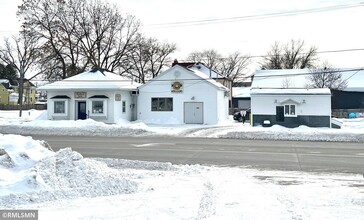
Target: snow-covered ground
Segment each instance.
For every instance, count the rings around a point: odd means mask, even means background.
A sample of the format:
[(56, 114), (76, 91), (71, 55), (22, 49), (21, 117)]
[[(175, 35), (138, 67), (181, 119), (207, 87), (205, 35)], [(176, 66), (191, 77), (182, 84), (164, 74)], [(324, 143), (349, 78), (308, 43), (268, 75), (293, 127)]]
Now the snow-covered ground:
[(46, 111), (41, 111), (32, 110), (28, 111), (23, 111), (23, 118), (18, 118), (18, 111), (0, 111), (0, 133), (26, 135), (47, 134), (51, 135), (98, 136), (152, 136), (162, 135), (197, 137), (222, 138), (257, 139), (288, 140), (330, 141), (359, 142), (364, 142), (364, 119), (336, 119), (342, 122), (342, 129), (318, 128), (310, 128), (303, 126), (291, 129), (276, 125), (269, 128), (261, 127), (253, 127), (248, 124), (237, 123), (231, 119), (219, 125), (170, 125), (167, 120), (158, 125), (146, 124), (140, 121), (132, 122), (120, 121), (116, 124), (106, 124), (89, 119), (88, 120), (68, 121), (56, 121), (46, 120)]
[(242, 167), (222, 167), (191, 165), (174, 165), (170, 163), (148, 162), (101, 158), (86, 158), (69, 148), (54, 152), (47, 149), (47, 143), (27, 137), (13, 134), (33, 134), (111, 136), (152, 136), (164, 135), (193, 137), (298, 140), (344, 141), (364, 142), (364, 120), (337, 119), (342, 125), (343, 129), (316, 128), (301, 127), (293, 129), (276, 126), (270, 128), (254, 127), (229, 120), (222, 124), (212, 126), (202, 125), (168, 125), (168, 120), (160, 125), (146, 124), (140, 121), (132, 122), (121, 121), (117, 124), (109, 125), (91, 120), (77, 121), (53, 121), (45, 120), (45, 111), (23, 111), (23, 117), (19, 119), (17, 111), (0, 111), (0, 209), (38, 209), (40, 219), (341, 219), (364, 219), (364, 174), (313, 173), (250, 169)]
[(342, 174), (291, 172), (248, 169), (244, 168), (214, 167), (195, 165), (173, 165), (169, 163), (147, 162), (112, 159), (84, 158), (78, 153), (66, 148), (56, 152), (49, 151), (43, 142), (17, 135), (0, 135), (0, 184), (0, 209), (38, 209), (40, 219), (254, 219), (364, 219), (364, 179), (362, 174)]

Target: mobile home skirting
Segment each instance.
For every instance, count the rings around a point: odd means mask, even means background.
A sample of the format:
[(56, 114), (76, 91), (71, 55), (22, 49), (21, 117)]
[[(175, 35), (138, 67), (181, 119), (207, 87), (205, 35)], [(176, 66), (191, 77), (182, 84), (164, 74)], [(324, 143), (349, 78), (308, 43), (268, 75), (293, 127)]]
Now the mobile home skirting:
[(284, 126), (290, 128), (299, 127), (297, 126), (304, 125), (310, 127), (330, 127), (331, 123), (331, 117), (329, 116), (306, 115), (301, 115), (294, 117), (284, 117), (284, 121), (282, 122), (277, 122), (276, 119), (276, 115), (260, 115), (254, 114), (252, 117), (252, 125), (254, 126), (263, 125), (264, 120), (269, 120), (272, 126), (273, 125), (279, 125)]

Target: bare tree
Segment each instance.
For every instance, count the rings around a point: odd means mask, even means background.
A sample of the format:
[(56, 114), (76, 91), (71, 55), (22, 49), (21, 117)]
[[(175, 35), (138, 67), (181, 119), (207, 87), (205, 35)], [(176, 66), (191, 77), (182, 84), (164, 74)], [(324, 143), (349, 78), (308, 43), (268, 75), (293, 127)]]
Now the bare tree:
[(22, 20), (23, 24), (22, 25), (23, 29), (32, 33), (43, 41), (40, 65), (41, 70), (51, 66), (53, 67), (50, 72), (58, 74), (60, 78), (64, 79), (71, 75), (77, 74), (74, 72), (67, 72), (77, 65), (80, 59), (78, 55), (79, 49), (78, 43), (73, 34), (75, 30), (75, 23), (76, 13), (74, 9), (83, 7), (81, 3), (83, 0), (78, 1), (68, 0), (70, 1), (54, 0), (23, 0), (23, 4), (19, 6), (18, 15)]
[(189, 60), (190, 60), (194, 62), (200, 62), (205, 64), (208, 68), (213, 69), (217, 69), (220, 64), (221, 59), (222, 57), (216, 50), (212, 49), (208, 50), (205, 50), (201, 52), (196, 51), (189, 54), (187, 58)]
[(115, 5), (110, 5), (97, 0), (90, 2), (86, 2), (80, 11), (78, 18), (77, 18), (79, 27), (78, 34), (81, 44), (82, 50), (85, 56), (93, 66), (101, 67), (113, 71), (120, 65), (122, 59), (126, 58), (128, 54), (132, 52), (133, 46), (136, 42), (140, 24), (133, 16), (127, 15), (124, 18)]
[(281, 87), (284, 88), (290, 88), (294, 87), (294, 81), (292, 81), (292, 79), (288, 77), (286, 77), (282, 80)]
[(20, 107), (19, 116), (20, 118), (22, 116), (23, 96), (23, 87), (24, 77), (28, 70), (33, 66), (37, 56), (37, 46), (38, 38), (35, 36), (25, 32), (21, 32), (18, 36), (14, 36), (10, 39), (5, 37), (4, 46), (0, 47), (0, 59), (7, 64), (13, 66), (19, 73), (20, 78), (19, 83), (19, 103)]
[(250, 63), (250, 56), (246, 55), (243, 55), (238, 51), (231, 54), (226, 58), (222, 59), (219, 65), (218, 66), (218, 71), (224, 76), (232, 80), (233, 82), (233, 86), (237, 84), (238, 84), (246, 79), (247, 75), (247, 71), (246, 73), (247, 68)]
[(317, 59), (317, 48), (311, 47), (307, 50), (305, 49), (305, 45), (304, 41), (298, 40), (291, 40), (290, 42), (282, 46), (277, 42), (274, 43), (270, 50), (264, 58), (261, 64), (261, 69), (299, 69), (310, 68), (314, 67), (315, 63)]
[(23, 28), (29, 32), (33, 33), (43, 41), (41, 62), (39, 62), (41, 69), (45, 69), (50, 68), (49, 74), (47, 78), (55, 79), (59, 78), (63, 79), (83, 71), (88, 67), (97, 66), (113, 71), (125, 62), (127, 55), (130, 51), (134, 42), (136, 34), (139, 29), (139, 23), (134, 17), (122, 15), (116, 7), (107, 3), (97, 0), (23, 0), (23, 4), (19, 7), (18, 14), (23, 23)]
[(327, 88), (331, 89), (342, 90), (346, 88), (347, 86), (347, 81), (342, 79), (342, 74), (339, 69), (336, 68), (326, 62), (324, 62), (321, 66), (320, 68), (315, 69), (311, 69), (311, 74), (307, 77), (308, 81), (308, 83), (307, 87), (314, 88)]
[(139, 35), (138, 40), (130, 57), (130, 61), (134, 66), (127, 72), (140, 83), (145, 83), (147, 80), (155, 77), (162, 71), (163, 67), (166, 67), (171, 61), (170, 55), (176, 50), (176, 45), (167, 42), (161, 43), (157, 39), (153, 38), (147, 38)]

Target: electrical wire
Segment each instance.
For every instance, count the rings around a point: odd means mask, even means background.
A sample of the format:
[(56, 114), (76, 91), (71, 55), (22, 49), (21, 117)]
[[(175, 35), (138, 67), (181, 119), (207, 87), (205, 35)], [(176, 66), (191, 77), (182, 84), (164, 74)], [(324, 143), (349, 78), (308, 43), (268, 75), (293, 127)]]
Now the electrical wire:
[(342, 5), (337, 5), (318, 8), (313, 8), (300, 10), (296, 10), (281, 12), (270, 13), (255, 15), (242, 16), (225, 18), (207, 19), (202, 20), (186, 21), (163, 23), (145, 25), (145, 27), (152, 28), (164, 28), (179, 27), (188, 26), (205, 25), (221, 23), (238, 22), (243, 21), (264, 19), (287, 16), (294, 16), (303, 14), (314, 13), (318, 13), (332, 11), (347, 9), (360, 7), (364, 6), (364, 1), (359, 3), (348, 4)]

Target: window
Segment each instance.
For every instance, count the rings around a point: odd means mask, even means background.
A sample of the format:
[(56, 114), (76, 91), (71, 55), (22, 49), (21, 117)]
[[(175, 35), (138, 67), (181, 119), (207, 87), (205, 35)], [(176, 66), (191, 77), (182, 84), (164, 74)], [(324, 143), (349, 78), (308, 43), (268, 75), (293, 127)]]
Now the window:
[(151, 111), (173, 111), (173, 98), (152, 98), (151, 103)]
[(122, 101), (122, 113), (126, 113), (126, 101)]
[(92, 114), (104, 114), (104, 101), (92, 101)]
[(54, 101), (54, 114), (66, 114), (66, 102), (64, 101)]
[(295, 106), (296, 105), (285, 105), (285, 112), (284, 110), (285, 115), (296, 115)]

